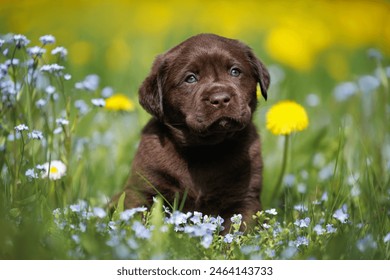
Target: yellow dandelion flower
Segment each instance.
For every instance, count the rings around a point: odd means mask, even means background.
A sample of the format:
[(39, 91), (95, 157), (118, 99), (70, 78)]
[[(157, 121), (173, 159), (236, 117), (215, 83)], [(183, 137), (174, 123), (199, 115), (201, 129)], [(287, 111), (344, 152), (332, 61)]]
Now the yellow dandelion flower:
[(291, 101), (282, 101), (271, 107), (266, 116), (266, 128), (276, 135), (288, 135), (294, 132), (301, 131), (307, 128), (309, 121), (308, 116), (304, 108), (300, 105), (295, 102)]
[(125, 95), (120, 93), (118, 93), (113, 95), (105, 100), (105, 108), (109, 110), (120, 111), (133, 111), (135, 107), (134, 102)]

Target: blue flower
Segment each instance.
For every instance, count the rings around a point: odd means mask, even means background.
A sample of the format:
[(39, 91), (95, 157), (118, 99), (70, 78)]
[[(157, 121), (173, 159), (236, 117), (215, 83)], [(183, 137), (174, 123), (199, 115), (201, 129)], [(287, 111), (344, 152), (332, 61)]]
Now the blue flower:
[(29, 169), (25, 172), (25, 176), (29, 178), (30, 179), (35, 179), (39, 177), (37, 173), (36, 173), (34, 169)]
[(367, 52), (368, 56), (371, 58), (378, 60), (378, 61), (383, 60), (383, 56), (381, 52), (379, 50), (372, 48), (370, 48)]
[(233, 242), (233, 237), (235, 237), (231, 234), (226, 234), (224, 237), (223, 242), (224, 240), (224, 242), (229, 244)]
[(137, 213), (144, 212), (148, 209), (145, 207), (136, 207), (138, 208), (127, 209), (124, 211), (120, 213), (120, 219), (124, 221), (128, 221)]
[(346, 210), (346, 205), (345, 205), (340, 209), (336, 210), (334, 214), (333, 213), (333, 217), (340, 221), (342, 223), (347, 223), (348, 217), (349, 219), (349, 214), (346, 213), (347, 209)]
[(83, 200), (80, 200), (77, 204), (73, 204), (68, 207), (72, 210), (70, 211), (74, 212), (79, 213), (87, 209), (87, 202)]
[(80, 115), (84, 115), (88, 113), (89, 109), (89, 107), (85, 101), (80, 99), (78, 100), (76, 100), (74, 104), (75, 108), (79, 111)]
[(92, 210), (94, 215), (99, 218), (102, 218), (106, 217), (107, 213), (106, 212), (103, 208), (98, 207), (94, 207)]
[(286, 174), (284, 177), (284, 185), (287, 187), (292, 187), (295, 183), (295, 176), (292, 174)]
[(190, 219), (190, 221), (194, 223), (194, 224), (198, 224), (201, 223), (202, 218), (203, 214), (199, 212), (195, 211), (194, 211), (193, 215)]
[(218, 227), (214, 224), (210, 223), (207, 222), (207, 223), (192, 225), (194, 226), (189, 225), (185, 226), (182, 230), (183, 231), (191, 236), (199, 237), (212, 234), (217, 228)]
[(233, 224), (237, 224), (237, 225), (241, 224), (242, 220), (242, 215), (240, 214), (236, 214), (232, 216), (231, 219), (230, 219)]
[(311, 221), (309, 217), (306, 217), (308, 218), (298, 220), (298, 218), (295, 222), (294, 225), (295, 225), (301, 228), (305, 227), (307, 228), (309, 226), (310, 222)]
[(376, 77), (368, 75), (366, 75), (359, 78), (358, 83), (360, 88), (363, 93), (369, 93), (377, 89), (380, 85), (380, 81)]
[(344, 101), (346, 100), (353, 95), (358, 91), (358, 88), (356, 84), (352, 82), (345, 82), (336, 86), (335, 90), (334, 91), (334, 95), (337, 101)]
[(285, 259), (289, 259), (293, 258), (298, 251), (295, 247), (290, 246), (286, 248), (281, 254), (282, 258)]
[(370, 249), (377, 249), (377, 242), (376, 242), (371, 234), (368, 235), (362, 239), (358, 240), (356, 245), (358, 249), (360, 252), (364, 252)]
[(248, 255), (252, 253), (257, 252), (261, 249), (260, 248), (258, 245), (244, 245), (246, 246), (242, 246), (241, 249), (240, 249), (243, 254)]
[(182, 225), (187, 223), (187, 219), (191, 216), (191, 213), (189, 213), (185, 214), (179, 211), (174, 211), (171, 216), (171, 217), (166, 220), (166, 221), (168, 224), (172, 224), (177, 226)]
[(304, 212), (308, 211), (308, 208), (303, 204), (297, 204), (299, 205), (295, 205), (294, 208), (296, 210), (300, 212)]
[(327, 234), (328, 233), (334, 233), (338, 230), (331, 224), (327, 224), (326, 227)]
[(213, 240), (213, 236), (210, 234), (203, 236), (201, 243), (202, 246), (207, 249), (208, 248), (209, 248)]
[(98, 89), (100, 80), (99, 76), (94, 74), (93, 74), (86, 76), (84, 80), (75, 84), (75, 88), (81, 90), (92, 91), (90, 92), (95, 91)]
[(136, 220), (132, 226), (133, 231), (134, 229), (135, 234), (138, 238), (145, 239), (149, 239), (151, 237), (151, 233), (150, 230), (145, 227), (141, 222), (137, 221)]
[(310, 245), (309, 244), (309, 240), (306, 237), (302, 236), (298, 236), (296, 241), (294, 243), (297, 248), (303, 245), (306, 246)]
[(390, 240), (390, 231), (383, 239), (384, 243), (388, 243)]
[(316, 233), (317, 235), (321, 235), (325, 233), (327, 231), (319, 224), (317, 224), (313, 229)]
[(275, 250), (268, 248), (267, 248), (265, 252), (268, 257), (270, 258), (274, 258), (276, 254)]
[(55, 37), (52, 35), (45, 35), (43, 37), (42, 35), (39, 39), (40, 41), (43, 45), (54, 44), (55, 42)]

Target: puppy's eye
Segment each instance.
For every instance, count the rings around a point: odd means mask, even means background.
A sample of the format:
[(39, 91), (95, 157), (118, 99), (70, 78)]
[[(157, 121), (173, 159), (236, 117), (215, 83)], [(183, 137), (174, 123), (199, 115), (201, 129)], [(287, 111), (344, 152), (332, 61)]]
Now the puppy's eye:
[(194, 83), (198, 81), (195, 75), (193, 74), (188, 75), (185, 79), (185, 82), (188, 83)]
[(235, 67), (230, 70), (230, 75), (234, 77), (236, 77), (240, 76), (241, 72), (240, 69), (239, 69)]

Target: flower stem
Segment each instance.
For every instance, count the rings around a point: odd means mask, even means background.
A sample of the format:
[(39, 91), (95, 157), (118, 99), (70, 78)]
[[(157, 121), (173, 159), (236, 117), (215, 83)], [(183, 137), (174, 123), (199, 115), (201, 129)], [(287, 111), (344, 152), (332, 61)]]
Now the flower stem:
[(285, 135), (284, 149), (283, 154), (283, 158), (281, 171), (278, 178), (277, 182), (273, 190), (272, 198), (271, 199), (277, 198), (280, 192), (280, 190), (283, 180), (287, 165), (287, 161), (289, 144), (289, 134)]

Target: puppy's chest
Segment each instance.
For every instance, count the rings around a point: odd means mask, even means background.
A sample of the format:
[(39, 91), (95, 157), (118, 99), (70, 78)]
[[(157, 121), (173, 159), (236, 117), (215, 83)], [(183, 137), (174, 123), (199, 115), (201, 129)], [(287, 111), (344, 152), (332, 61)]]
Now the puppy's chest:
[(209, 193), (215, 193), (222, 192), (229, 189), (243, 187), (246, 183), (247, 179), (250, 175), (251, 160), (249, 157), (231, 150), (219, 151), (210, 151), (209, 149), (192, 151), (183, 155), (183, 162), (186, 166), (186, 172), (180, 181), (182, 185), (181, 187), (190, 188), (195, 192), (200, 192), (205, 195)]

